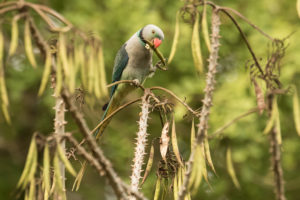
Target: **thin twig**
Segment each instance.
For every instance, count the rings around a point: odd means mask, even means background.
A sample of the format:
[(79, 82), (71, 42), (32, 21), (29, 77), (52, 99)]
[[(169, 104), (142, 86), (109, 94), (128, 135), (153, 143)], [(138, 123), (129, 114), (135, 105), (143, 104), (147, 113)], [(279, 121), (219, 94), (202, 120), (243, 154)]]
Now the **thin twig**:
[(218, 129), (214, 133), (207, 137), (210, 139), (212, 139), (218, 136), (226, 129), (236, 122), (245, 117), (251, 114), (258, 112), (260, 110), (256, 107), (254, 108), (253, 108), (246, 112), (234, 118), (234, 119), (227, 123), (223, 126)]
[(116, 81), (106, 86), (107, 88), (108, 86), (108, 88), (113, 86), (116, 85), (123, 83), (130, 84), (132, 84), (140, 88), (144, 91), (145, 89), (142, 85), (133, 80), (119, 80), (121, 81)]
[(101, 127), (104, 123), (110, 119), (116, 114), (120, 111), (132, 104), (133, 104), (141, 100), (141, 98), (137, 98), (137, 99), (131, 101), (121, 106), (120, 106), (106, 117), (92, 130), (90, 134), (96, 133), (95, 132), (96, 130)]

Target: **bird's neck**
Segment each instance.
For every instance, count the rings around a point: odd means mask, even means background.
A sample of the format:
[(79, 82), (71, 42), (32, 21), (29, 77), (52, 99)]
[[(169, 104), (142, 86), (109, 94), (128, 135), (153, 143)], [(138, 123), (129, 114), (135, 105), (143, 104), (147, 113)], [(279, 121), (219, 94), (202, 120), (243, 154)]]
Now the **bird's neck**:
[(147, 46), (146, 45), (146, 42), (144, 38), (142, 32), (143, 34), (143, 29), (145, 28), (143, 28), (137, 32), (137, 37), (138, 35), (139, 40), (143, 47)]

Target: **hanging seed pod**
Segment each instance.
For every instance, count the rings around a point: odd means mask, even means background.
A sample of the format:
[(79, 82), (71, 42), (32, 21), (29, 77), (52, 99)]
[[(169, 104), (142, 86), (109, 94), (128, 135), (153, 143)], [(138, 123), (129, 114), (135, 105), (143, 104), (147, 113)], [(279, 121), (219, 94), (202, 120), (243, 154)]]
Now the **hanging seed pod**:
[(179, 22), (180, 17), (180, 13), (179, 10), (176, 14), (176, 20), (175, 29), (173, 41), (170, 54), (168, 60), (168, 64), (170, 64), (174, 57), (176, 51), (179, 38), (180, 31)]
[(294, 87), (293, 102), (293, 109), (294, 119), (296, 130), (299, 136), (300, 136), (300, 110), (299, 101), (298, 94), (296, 86), (292, 86)]
[(172, 129), (172, 143), (173, 151), (176, 157), (177, 162), (180, 163), (180, 164), (183, 168), (184, 165), (183, 165), (179, 150), (178, 145), (176, 133), (175, 126), (175, 120), (173, 116)]
[(9, 56), (13, 55), (15, 52), (17, 48), (18, 44), (18, 35), (19, 37), (18, 22), (19, 17), (18, 15), (14, 17), (12, 21), (11, 28), (12, 26), (11, 31), (11, 41), (9, 51)]
[(34, 164), (37, 154), (37, 150), (35, 138), (35, 134), (34, 134), (31, 141), (28, 152), (26, 160), (24, 169), (23, 170), (22, 174), (18, 182), (17, 187), (18, 188), (23, 187), (21, 188), (25, 188), (26, 184), (28, 183), (25, 181), (31, 179), (29, 178), (30, 172), (34, 165), (33, 162)]
[(161, 181), (160, 177), (157, 177), (157, 179), (155, 191), (154, 196), (154, 200), (159, 200), (161, 185)]
[(207, 138), (206, 137), (204, 141), (205, 153), (205, 157), (208, 163), (208, 164), (215, 174), (216, 174), (216, 173), (212, 160), (211, 156), (210, 151), (209, 143)]
[(65, 35), (64, 33), (60, 33), (59, 36), (59, 58), (61, 61), (61, 63), (63, 71), (64, 74), (66, 79), (68, 80), (70, 75), (70, 67), (68, 62), (67, 51)]
[(163, 160), (167, 163), (166, 156), (168, 150), (168, 146), (170, 138), (168, 135), (169, 129), (169, 122), (166, 122), (163, 127), (161, 136), (160, 141), (160, 152)]
[(35, 179), (33, 178), (30, 182), (29, 194), (28, 195), (28, 200), (35, 200), (36, 199), (35, 196), (35, 185), (36, 187), (35, 183)]
[(72, 165), (65, 155), (65, 152), (64, 151), (58, 143), (57, 147), (57, 151), (60, 159), (62, 161), (66, 168), (69, 173), (75, 177), (76, 177), (76, 172), (72, 166)]
[(297, 4), (296, 2), (297, 6), (296, 4), (297, 12), (300, 19), (300, 0), (297, 0)]
[(55, 187), (57, 190), (60, 196), (63, 200), (66, 200), (66, 197), (63, 186), (61, 172), (60, 173), (59, 159), (58, 152), (56, 151), (53, 161), (54, 172), (55, 180)]
[(259, 108), (259, 113), (262, 114), (266, 106), (264, 98), (264, 95), (261, 89), (255, 79), (252, 80), (252, 81), (254, 85), (255, 89), (256, 98), (257, 102), (258, 110)]
[(141, 184), (142, 185), (143, 185), (145, 181), (149, 174), (152, 167), (154, 156), (154, 147), (153, 143), (152, 143), (150, 151), (149, 157), (146, 168)]
[(36, 68), (37, 65), (36, 62), (33, 50), (32, 43), (30, 28), (30, 24), (28, 23), (30, 23), (28, 19), (25, 20), (24, 35), (24, 39), (25, 51), (29, 61), (33, 68)]
[(273, 107), (271, 114), (271, 115), (263, 132), (264, 134), (268, 134), (271, 130), (275, 124), (276, 122), (276, 120), (278, 113), (277, 101), (276, 96), (273, 100), (272, 105), (273, 103), (272, 109)]
[(98, 52), (94, 52), (96, 51), (95, 49), (92, 55), (93, 58), (90, 59), (93, 59), (93, 65), (95, 65), (94, 68), (95, 72), (94, 87), (94, 91), (95, 95), (99, 100), (101, 97), (101, 89), (100, 89), (101, 87), (100, 82), (101, 84), (100, 80), (101, 76), (100, 78), (100, 70), (99, 65), (95, 64), (97, 63), (96, 61)]
[(40, 87), (39, 89), (38, 96), (41, 96), (44, 92), (45, 89), (51, 73), (51, 62), (52, 56), (50, 51), (47, 47), (46, 53), (46, 57), (45, 61), (43, 74)]
[(211, 51), (211, 46), (210, 41), (208, 28), (207, 21), (207, 9), (206, 0), (204, 0), (203, 5), (202, 21), (201, 22), (202, 28), (202, 32), (204, 37), (205, 43), (210, 53)]
[(4, 39), (1, 27), (0, 28), (0, 93), (1, 97), (2, 105), (1, 104), (3, 114), (8, 124), (11, 124), (11, 122), (8, 110), (9, 103), (6, 86), (4, 74), (3, 58), (4, 56)]
[(229, 148), (228, 147), (226, 154), (226, 160), (227, 166), (227, 170), (236, 188), (240, 189), (240, 185), (236, 176), (236, 174), (233, 166), (231, 153), (231, 149)]
[(43, 178), (44, 194), (44, 200), (48, 200), (50, 192), (50, 156), (48, 143), (46, 143), (45, 146), (43, 156)]
[(56, 79), (55, 94), (57, 96), (59, 96), (62, 88), (63, 82), (62, 68), (62, 64), (60, 59), (58, 59), (56, 65)]
[(196, 16), (196, 18), (194, 24), (192, 34), (191, 45), (192, 53), (194, 64), (198, 73), (202, 73), (203, 71), (203, 63), (202, 59), (201, 50), (199, 34), (199, 14), (197, 11)]
[(101, 46), (99, 47), (98, 56), (99, 69), (100, 75), (100, 84), (101, 94), (106, 97), (108, 96), (108, 91), (106, 85), (107, 85), (105, 69), (104, 59), (102, 47)]

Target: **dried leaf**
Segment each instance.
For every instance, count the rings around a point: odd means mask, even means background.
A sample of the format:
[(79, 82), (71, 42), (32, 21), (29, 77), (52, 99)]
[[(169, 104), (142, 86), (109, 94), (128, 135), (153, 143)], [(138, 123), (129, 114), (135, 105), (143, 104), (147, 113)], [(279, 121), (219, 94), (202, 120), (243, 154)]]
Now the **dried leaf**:
[(14, 17), (13, 21), (12, 19), (11, 37), (11, 41), (9, 51), (9, 56), (10, 56), (14, 54), (17, 48), (18, 44), (18, 37), (19, 33), (18, 26), (18, 18)]
[(22, 174), (18, 182), (17, 187), (18, 188), (22, 187), (20, 186), (25, 186), (25, 180), (28, 179), (29, 174), (31, 169), (32, 163), (33, 163), (35, 158), (36, 147), (35, 134), (32, 138), (29, 148), (26, 160), (24, 169), (23, 170)]
[(257, 104), (259, 111), (260, 114), (262, 114), (266, 106), (264, 98), (264, 95), (260, 87), (254, 78), (253, 81), (252, 79), (255, 88), (255, 92), (256, 96)]
[(276, 119), (278, 114), (277, 99), (275, 97), (272, 104), (273, 104), (272, 108), (273, 107), (271, 114), (271, 115), (265, 128), (263, 132), (264, 134), (268, 134), (271, 130), (275, 124), (276, 123)]
[(160, 192), (161, 185), (160, 187), (161, 183), (161, 181), (160, 177), (157, 177), (157, 179), (155, 191), (154, 196), (154, 200), (159, 200)]
[(72, 191), (75, 191), (73, 190), (77, 191), (79, 190), (82, 180), (83, 176), (87, 166), (87, 162), (85, 160), (79, 172), (76, 177), (72, 187)]
[(300, 0), (297, 0), (297, 6), (296, 4), (297, 12), (300, 19)]
[(63, 200), (66, 200), (66, 198), (64, 190), (62, 180), (63, 182), (60, 170), (59, 159), (58, 152), (56, 151), (53, 161), (54, 172), (55, 180), (55, 185), (60, 196)]
[(240, 185), (236, 176), (232, 161), (231, 150), (229, 147), (227, 150), (226, 156), (227, 164), (227, 169), (230, 176), (236, 188), (240, 189)]
[(299, 101), (298, 94), (296, 86), (294, 86), (293, 102), (293, 109), (294, 119), (296, 130), (299, 136), (300, 136), (300, 110)]
[(170, 64), (174, 57), (177, 47), (180, 31), (179, 24), (180, 14), (179, 10), (176, 14), (176, 20), (175, 29), (173, 41), (170, 54), (168, 60), (168, 64)]
[(141, 184), (142, 186), (148, 176), (150, 171), (152, 167), (154, 156), (154, 146), (152, 143), (151, 147), (149, 157), (146, 168)]
[(39, 89), (38, 96), (41, 96), (43, 93), (45, 89), (51, 73), (51, 60), (52, 58), (51, 53), (49, 49), (47, 49), (46, 52), (46, 57), (45, 61), (43, 74), (40, 87)]
[(50, 160), (50, 156), (48, 143), (45, 144), (45, 145), (43, 157), (43, 177), (44, 193), (44, 200), (48, 200), (50, 192)]
[(182, 167), (185, 165), (183, 165), (179, 150), (178, 145), (176, 133), (175, 123), (175, 119), (173, 117), (172, 130), (172, 145), (174, 153), (176, 157), (178, 164), (179, 162)]
[(32, 46), (31, 36), (29, 20), (26, 20), (25, 22), (24, 35), (24, 39), (25, 51), (27, 56), (30, 63), (33, 67), (34, 68), (36, 68), (37, 65), (36, 62), (34, 55), (33, 49)]
[(211, 51), (211, 47), (209, 35), (207, 20), (207, 8), (206, 1), (204, 0), (203, 5), (202, 22), (201, 20), (202, 24), (201, 22), (202, 27), (202, 31), (206, 45), (210, 53)]
[(203, 63), (202, 59), (201, 50), (199, 34), (199, 14), (197, 11), (196, 15), (196, 19), (194, 23), (192, 34), (191, 45), (192, 53), (195, 67), (199, 74), (203, 72)]
[(29, 194), (28, 195), (28, 200), (35, 200), (35, 185), (36, 187), (35, 183), (35, 179), (32, 179), (30, 182)]
[(76, 177), (76, 172), (72, 166), (72, 165), (68, 159), (65, 155), (65, 153), (61, 146), (58, 143), (57, 148), (58, 154), (60, 159), (64, 164), (67, 170), (68, 172), (69, 170), (69, 173), (75, 177)]
[(160, 141), (160, 152), (162, 157), (165, 162), (167, 162), (166, 160), (166, 156), (168, 149), (168, 145), (170, 138), (168, 135), (169, 129), (169, 122), (166, 122), (163, 127), (161, 136)]

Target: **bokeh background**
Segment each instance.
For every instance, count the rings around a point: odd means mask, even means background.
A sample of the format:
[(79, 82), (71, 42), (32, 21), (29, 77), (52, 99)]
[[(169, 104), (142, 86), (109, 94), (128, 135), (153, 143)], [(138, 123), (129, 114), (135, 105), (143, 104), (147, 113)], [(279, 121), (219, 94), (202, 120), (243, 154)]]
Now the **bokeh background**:
[[(254, 114), (243, 119), (226, 130), (221, 137), (210, 141), (211, 151), (217, 174), (209, 171), (210, 188), (204, 181), (193, 199), (221, 200), (232, 199), (274, 199), (273, 190), (273, 178), (270, 166), (268, 137), (262, 133), (267, 121), (267, 114), (262, 115)], [(103, 43), (107, 80), (110, 81), (114, 57), (121, 45), (134, 33), (146, 24), (156, 24), (165, 32), (165, 39), (159, 50), (168, 58), (174, 34), (176, 12), (184, 5), (184, 1), (174, 0), (107, 0), (41, 0), (36, 2), (45, 4), (59, 12), (80, 29), (100, 37)], [(48, 90), (41, 98), (37, 97), (42, 68), (35, 70), (24, 60), (22, 52), (6, 70), (7, 84), (11, 107), (12, 125), (7, 125), (2, 115), (0, 117), (0, 200), (15, 199), (13, 195), (16, 184), (21, 174), (32, 134), (37, 131), (47, 135), (53, 131), (54, 101), (51, 97), (52, 89)], [(249, 70), (245, 67), (250, 55), (237, 30), (226, 16), (222, 15), (221, 42), (216, 91), (214, 95), (214, 104), (209, 122), (209, 135), (236, 116), (256, 106), (256, 101), (253, 87), (250, 83)], [(281, 80), (285, 88), (294, 83), (300, 90), (300, 51), (299, 30), (300, 21), (296, 11), (296, 1), (245, 0), (213, 0), (218, 4), (236, 9), (270, 35), (276, 38), (285, 38), (288, 45), (285, 56), (282, 61)], [(175, 56), (167, 71), (157, 71), (154, 77), (146, 81), (145, 87), (157, 85), (170, 89), (194, 108), (200, 107), (203, 93), (205, 75), (197, 75), (193, 64), (190, 43), (192, 25), (181, 21), (179, 42)], [(135, 104), (117, 115), (110, 124), (100, 144), (116, 170), (125, 181), (129, 182), (137, 124), (140, 108)], [(278, 98), (283, 141), (282, 150), (282, 159), (287, 199), (292, 200), (299, 199), (300, 181), (300, 139), (296, 132), (293, 118), (292, 95), (283, 95)], [(114, 199), (112, 192), (105, 182), (104, 178), (100, 178), (93, 169), (89, 168), (78, 192), (69, 192), (73, 182), (73, 177), (67, 177), (68, 199)], [(190, 133), (191, 119), (182, 117), (186, 114), (185, 108), (176, 104), (175, 111), (179, 147), (184, 159), (188, 159), (190, 148)], [(257, 55), (264, 62), (270, 47), (271, 43), (258, 32), (241, 20), (238, 20)], [(101, 99), (94, 106), (85, 105), (83, 111), (91, 127), (96, 125), (102, 114), (101, 107), (108, 99)], [(227, 147), (231, 147), (234, 165), (241, 189), (235, 188), (227, 172), (225, 155)], [(148, 198), (153, 197), (156, 178), (155, 171), (160, 156), (156, 147), (156, 157), (152, 171), (142, 190)], [(160, 136), (161, 126), (157, 113), (152, 113), (149, 128), (150, 139)], [(67, 115), (68, 122), (67, 130), (76, 133), (78, 129)], [(201, 37), (203, 56), (206, 60), (208, 53)], [(142, 94), (136, 91), (129, 99)], [(74, 165), (79, 169), (79, 162), (73, 160)]]

